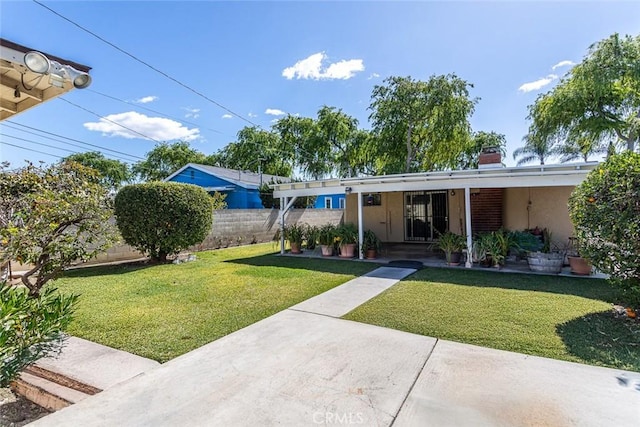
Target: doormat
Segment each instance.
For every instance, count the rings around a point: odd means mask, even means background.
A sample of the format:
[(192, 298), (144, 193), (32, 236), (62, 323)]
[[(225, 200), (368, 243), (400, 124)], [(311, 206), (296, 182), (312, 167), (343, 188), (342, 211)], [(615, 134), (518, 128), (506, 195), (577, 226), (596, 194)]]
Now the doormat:
[(424, 266), (423, 262), (412, 260), (393, 260), (395, 261), (390, 261), (386, 266), (390, 267), (401, 268), (410, 268), (418, 270), (422, 269)]

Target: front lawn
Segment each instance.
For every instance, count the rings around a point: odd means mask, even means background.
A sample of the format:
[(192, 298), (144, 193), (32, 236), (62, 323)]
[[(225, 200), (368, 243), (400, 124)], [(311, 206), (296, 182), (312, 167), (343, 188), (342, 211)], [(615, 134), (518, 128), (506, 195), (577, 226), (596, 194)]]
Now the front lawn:
[(640, 323), (614, 318), (611, 313), (611, 302), (617, 302), (617, 292), (603, 280), (516, 274), (497, 274), (491, 272), (429, 268), (420, 271), (345, 316), (346, 319), (383, 326), (438, 338), (546, 357), (616, 368), (640, 371)]
[(345, 261), (274, 256), (274, 246), (270, 243), (197, 253), (197, 261), (176, 265), (127, 265), (103, 267), (92, 267), (69, 271), (54, 283), (62, 292), (80, 294), (77, 312), (68, 332), (73, 335), (149, 358), (164, 362), (253, 323), (374, 269), (378, 265)]

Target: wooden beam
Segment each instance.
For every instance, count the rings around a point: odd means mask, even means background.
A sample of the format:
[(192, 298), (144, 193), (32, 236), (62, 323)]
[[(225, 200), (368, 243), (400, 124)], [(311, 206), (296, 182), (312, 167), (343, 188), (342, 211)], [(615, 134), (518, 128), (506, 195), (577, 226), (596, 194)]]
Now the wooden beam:
[(14, 114), (18, 112), (17, 105), (17, 104), (6, 99), (0, 99), (0, 109), (10, 112)]
[(15, 90), (17, 86), (20, 92), (20, 93), (34, 99), (38, 101), (43, 101), (43, 91), (35, 88), (28, 90), (24, 87), (20, 81), (16, 80), (5, 74), (0, 77), (0, 85), (10, 88), (11, 90)]

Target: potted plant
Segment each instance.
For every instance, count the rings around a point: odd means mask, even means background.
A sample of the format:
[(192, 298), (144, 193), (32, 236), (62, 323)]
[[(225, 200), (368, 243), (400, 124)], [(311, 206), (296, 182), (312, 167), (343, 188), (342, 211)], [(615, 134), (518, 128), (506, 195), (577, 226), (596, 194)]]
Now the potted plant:
[(301, 248), (305, 233), (305, 227), (302, 225), (294, 224), (290, 224), (285, 227), (284, 231), (284, 235), (285, 239), (289, 242), (292, 254), (298, 254), (302, 253)]
[(552, 251), (552, 233), (545, 228), (542, 233), (543, 237), (543, 247), (538, 251), (528, 253), (527, 258), (530, 270), (537, 272), (553, 273), (557, 274), (561, 272), (564, 261), (564, 254), (557, 249)]
[(334, 224), (327, 223), (319, 228), (318, 235), (318, 242), (321, 246), (322, 256), (329, 256), (333, 255), (333, 249), (335, 241), (336, 235), (336, 228)]
[(347, 258), (352, 258), (355, 256), (358, 239), (358, 229), (353, 223), (347, 223), (342, 225), (337, 228), (336, 233), (339, 243), (340, 257)]
[(314, 250), (318, 241), (319, 231), (320, 231), (318, 227), (317, 226), (307, 225), (305, 230), (306, 242), (306, 248), (310, 250)]
[(590, 275), (592, 271), (592, 266), (589, 260), (583, 257), (581, 253), (581, 245), (578, 239), (572, 237), (568, 240), (570, 241), (569, 248), (569, 252), (567, 257), (569, 262), (570, 269), (572, 274), (581, 275)]
[(447, 232), (441, 235), (438, 241), (439, 248), (444, 251), (447, 263), (451, 266), (456, 266), (460, 264), (462, 252), (466, 247), (466, 240), (464, 236), (447, 231)]
[(377, 236), (372, 230), (366, 230), (363, 235), (363, 241), (361, 247), (362, 252), (367, 259), (373, 259), (377, 258), (377, 254), (380, 249), (381, 245), (381, 241)]

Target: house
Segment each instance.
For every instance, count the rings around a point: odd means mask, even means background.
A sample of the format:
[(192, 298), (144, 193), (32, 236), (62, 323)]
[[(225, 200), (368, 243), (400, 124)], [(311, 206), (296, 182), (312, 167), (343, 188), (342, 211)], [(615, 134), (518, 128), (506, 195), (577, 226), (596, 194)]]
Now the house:
[(90, 86), (91, 80), (89, 75), (90, 67), (67, 60), (23, 46), (0, 37), (0, 100), (0, 120), (4, 120), (66, 93), (76, 88), (82, 89)]
[(317, 196), (315, 201), (314, 208), (319, 209), (345, 209), (346, 204), (345, 193), (338, 193), (336, 194), (321, 194)]
[(282, 182), (291, 182), (290, 178), (224, 168), (193, 163), (189, 163), (167, 177), (164, 181), (194, 184), (202, 187), (209, 193), (218, 192), (226, 195), (226, 201), (228, 209), (262, 209), (263, 205), (259, 193), (259, 188), (263, 183)]
[(498, 230), (501, 226), (514, 231), (538, 227), (550, 229), (556, 242), (566, 242), (573, 233), (573, 227), (569, 218), (567, 203), (572, 190), (585, 179), (586, 175), (597, 166), (597, 162), (573, 164), (515, 167), (503, 167), (499, 158), (493, 153), (482, 154), (479, 169), (414, 173), (279, 184), (273, 185), (274, 196), (282, 199), (280, 221), (284, 223), (284, 215), (296, 197), (319, 194), (344, 193), (346, 201), (345, 221), (358, 224), (361, 242), (364, 230), (371, 229), (385, 242), (402, 242), (425, 243), (436, 241), (441, 232), (450, 231), (465, 235), (468, 247), (472, 247), (472, 236), (480, 232)]

